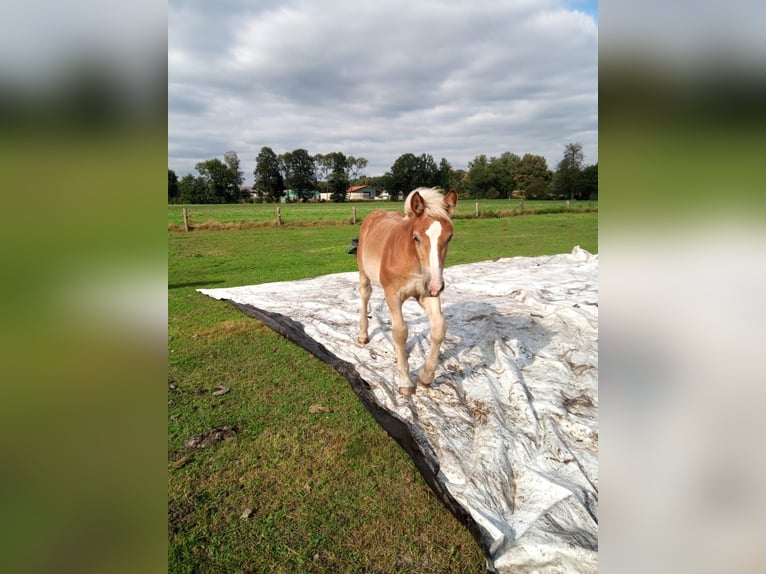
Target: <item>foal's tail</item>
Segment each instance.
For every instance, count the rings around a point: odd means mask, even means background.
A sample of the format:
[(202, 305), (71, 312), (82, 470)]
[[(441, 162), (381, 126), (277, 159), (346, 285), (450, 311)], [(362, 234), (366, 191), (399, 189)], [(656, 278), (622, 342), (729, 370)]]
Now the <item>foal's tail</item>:
[(347, 253), (350, 254), (355, 254), (357, 253), (359, 237), (352, 239), (351, 245), (352, 246), (348, 248)]

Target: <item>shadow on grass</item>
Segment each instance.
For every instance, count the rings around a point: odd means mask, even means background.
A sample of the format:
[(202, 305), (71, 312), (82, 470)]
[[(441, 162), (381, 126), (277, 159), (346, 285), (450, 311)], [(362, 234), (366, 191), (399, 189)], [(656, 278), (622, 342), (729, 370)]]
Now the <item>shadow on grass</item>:
[(207, 281), (201, 281), (181, 283), (169, 284), (168, 286), (168, 290), (189, 287), (202, 287), (209, 286), (215, 284), (219, 284), (224, 282), (224, 280), (209, 280)]

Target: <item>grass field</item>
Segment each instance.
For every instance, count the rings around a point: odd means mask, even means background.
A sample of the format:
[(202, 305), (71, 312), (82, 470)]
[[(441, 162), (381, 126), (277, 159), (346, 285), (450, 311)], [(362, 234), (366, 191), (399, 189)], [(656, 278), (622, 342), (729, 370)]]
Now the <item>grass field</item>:
[[(253, 204), (187, 205), (168, 205), (168, 230), (179, 231), (183, 230), (183, 208), (187, 208), (192, 227), (214, 229), (225, 227), (241, 227), (270, 226), (276, 224), (276, 208), (280, 208), (282, 219), (285, 225), (330, 224), (352, 224), (352, 209), (356, 208), (358, 221), (375, 209), (402, 210), (402, 202), (374, 201), (365, 202), (330, 203)], [(479, 212), (481, 217), (494, 217), (500, 215), (520, 214), (523, 210), (529, 213), (542, 212), (546, 213), (567, 211), (566, 201), (479, 200)], [(461, 200), (458, 204), (455, 218), (475, 217), (476, 200)], [(570, 203), (570, 211), (598, 211), (598, 202), (582, 201)]]
[[(359, 227), (331, 225), (310, 227), (262, 228), (168, 234), (169, 373), (168, 378), (168, 572), (445, 572), (464, 573), (484, 571), (484, 556), (471, 534), (436, 500), (409, 458), (369, 415), (343, 377), (308, 353), (229, 305), (198, 294), (195, 288), (232, 286), (302, 278), (355, 269), (355, 260), (345, 252)], [(597, 213), (562, 213), (497, 219), (457, 219), (447, 264), (451, 265), (501, 257), (569, 252), (576, 243), (593, 253), (598, 251)], [(193, 437), (201, 438), (212, 428), (227, 439), (198, 449), (183, 444)], [(312, 405), (325, 406), (330, 412), (310, 413)], [(222, 386), (230, 390), (214, 395)]]

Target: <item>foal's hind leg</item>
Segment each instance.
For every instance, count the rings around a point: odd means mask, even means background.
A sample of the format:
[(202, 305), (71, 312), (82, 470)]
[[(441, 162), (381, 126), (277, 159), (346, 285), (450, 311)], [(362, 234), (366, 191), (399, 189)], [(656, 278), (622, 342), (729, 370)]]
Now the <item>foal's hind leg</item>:
[(360, 279), (360, 295), (361, 299), (360, 320), (359, 324), (360, 330), (358, 340), (359, 343), (363, 345), (369, 341), (368, 332), (368, 318), (367, 314), (368, 310), (368, 305), (372, 290), (370, 279), (361, 269), (359, 273)]
[(427, 386), (432, 383), (438, 362), (440, 347), (446, 335), (446, 323), (443, 317), (440, 302), (440, 297), (421, 297), (417, 300), (429, 318), (430, 328), (431, 346), (423, 367), (418, 376), (418, 383)]

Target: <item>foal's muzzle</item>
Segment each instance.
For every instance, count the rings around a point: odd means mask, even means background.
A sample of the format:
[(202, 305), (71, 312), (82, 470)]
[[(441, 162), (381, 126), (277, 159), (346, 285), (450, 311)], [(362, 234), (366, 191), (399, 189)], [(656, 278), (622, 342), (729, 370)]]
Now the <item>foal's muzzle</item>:
[(441, 281), (438, 285), (434, 285), (430, 282), (425, 283), (425, 290), (428, 295), (434, 297), (439, 296), (442, 291), (444, 290), (445, 286), (445, 282)]

